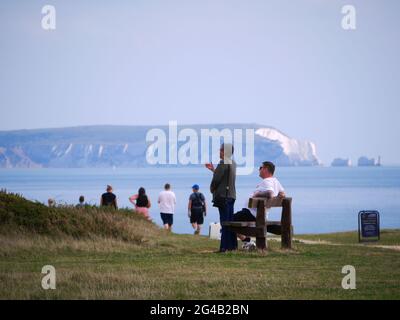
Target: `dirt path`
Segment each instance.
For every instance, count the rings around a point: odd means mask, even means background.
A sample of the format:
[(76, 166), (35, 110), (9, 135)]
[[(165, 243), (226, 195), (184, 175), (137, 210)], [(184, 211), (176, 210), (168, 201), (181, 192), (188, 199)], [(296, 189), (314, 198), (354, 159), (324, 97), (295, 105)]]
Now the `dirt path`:
[[(323, 240), (321, 241), (309, 240), (296, 238), (293, 240), (296, 240), (300, 242), (300, 243), (309, 244), (322, 244), (336, 246), (349, 246), (347, 245), (354, 246), (367, 246), (363, 244), (352, 244), (336, 243), (328, 241)], [(387, 249), (398, 251), (400, 251), (400, 246), (398, 245), (376, 245), (368, 244), (368, 247), (378, 248)], [(281, 240), (276, 238), (275, 238), (277, 240)]]

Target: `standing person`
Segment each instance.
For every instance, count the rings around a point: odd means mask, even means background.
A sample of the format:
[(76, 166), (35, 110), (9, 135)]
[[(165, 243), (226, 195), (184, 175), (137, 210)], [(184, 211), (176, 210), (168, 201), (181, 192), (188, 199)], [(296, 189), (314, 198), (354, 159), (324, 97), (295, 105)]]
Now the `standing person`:
[(234, 148), (231, 143), (226, 143), (221, 145), (220, 150), (220, 162), (215, 169), (212, 163), (207, 163), (205, 167), (213, 172), (213, 176), (210, 187), (210, 190), (213, 195), (213, 205), (218, 208), (220, 216), (221, 227), (221, 239), (219, 252), (229, 251), (237, 249), (237, 238), (235, 233), (227, 229), (227, 228), (221, 224), (226, 221), (233, 221), (234, 205), (236, 194), (235, 184), (236, 180), (236, 164), (232, 159)]
[(85, 199), (83, 195), (82, 194), (79, 198), (79, 203), (75, 206), (78, 208), (82, 208), (86, 206), (87, 204), (85, 203)]
[(115, 209), (119, 208), (118, 207), (117, 204), (116, 195), (112, 192), (113, 190), (112, 186), (108, 185), (107, 186), (106, 190), (107, 192), (102, 194), (100, 202), (101, 207), (102, 206), (112, 207)]
[(165, 183), (164, 189), (159, 195), (158, 200), (160, 211), (161, 218), (163, 222), (164, 228), (165, 229), (169, 231), (172, 231), (173, 220), (173, 216), (175, 209), (176, 201), (176, 197), (173, 191), (170, 191), (171, 187), (169, 183)]
[(56, 205), (56, 203), (54, 199), (50, 198), (48, 200), (48, 207), (55, 207)]
[(207, 210), (205, 199), (204, 195), (199, 192), (199, 185), (196, 184), (191, 187), (193, 192), (189, 198), (188, 209), (188, 213), (192, 226), (195, 231), (194, 232), (195, 235), (199, 235), (201, 231), (201, 228), (204, 222), (204, 216), (206, 216)]
[(149, 220), (151, 220), (149, 212), (149, 208), (151, 207), (151, 203), (150, 200), (146, 194), (145, 188), (141, 187), (140, 187), (138, 191), (138, 194), (133, 195), (129, 197), (129, 201), (134, 205), (135, 205), (135, 210), (140, 214), (141, 214)]

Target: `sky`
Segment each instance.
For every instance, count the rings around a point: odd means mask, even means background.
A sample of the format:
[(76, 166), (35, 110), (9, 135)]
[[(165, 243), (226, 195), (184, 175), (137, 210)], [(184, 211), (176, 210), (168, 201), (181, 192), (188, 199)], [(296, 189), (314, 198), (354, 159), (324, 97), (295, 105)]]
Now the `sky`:
[[(400, 0), (276, 0), (180, 0), (103, 1), (10, 0), (0, 2), (0, 130), (43, 128), (104, 124), (123, 125), (167, 125), (169, 120), (177, 120), (179, 125), (201, 123), (256, 123), (275, 127), (291, 137), (315, 142), (320, 160), (329, 165), (334, 157), (350, 158), (354, 162), (362, 155), (373, 157), (381, 156), (383, 164), (400, 164), (400, 125)], [(356, 30), (342, 29), (342, 6), (351, 4), (356, 10)], [(56, 30), (42, 29), (42, 7), (48, 4), (56, 8)]]

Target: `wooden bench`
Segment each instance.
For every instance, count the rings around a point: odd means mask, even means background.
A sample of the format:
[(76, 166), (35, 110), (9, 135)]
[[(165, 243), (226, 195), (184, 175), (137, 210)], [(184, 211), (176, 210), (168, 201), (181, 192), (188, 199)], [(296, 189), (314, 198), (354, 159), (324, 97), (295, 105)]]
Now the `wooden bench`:
[[(266, 249), (267, 245), (266, 234), (267, 232), (278, 235), (281, 235), (281, 246), (285, 249), (292, 249), (292, 240), (293, 232), (291, 210), (291, 206), (292, 198), (283, 198), (275, 197), (270, 199), (262, 198), (250, 198), (248, 208), (257, 208), (256, 222), (245, 222), (239, 221), (223, 222), (222, 225), (226, 226), (230, 230), (238, 234), (249, 236), (256, 237), (256, 245), (258, 249)], [(282, 207), (281, 220), (279, 221), (265, 221), (266, 209), (273, 207)]]

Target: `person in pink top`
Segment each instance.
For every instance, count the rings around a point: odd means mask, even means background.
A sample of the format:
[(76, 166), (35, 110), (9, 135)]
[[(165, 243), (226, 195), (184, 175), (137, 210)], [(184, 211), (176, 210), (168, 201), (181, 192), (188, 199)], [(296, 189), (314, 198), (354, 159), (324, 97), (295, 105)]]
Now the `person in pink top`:
[(129, 201), (135, 206), (135, 210), (140, 214), (141, 214), (149, 220), (151, 220), (149, 209), (151, 207), (151, 203), (149, 198), (147, 197), (145, 189), (142, 187), (138, 189), (138, 194), (133, 195), (129, 197)]

